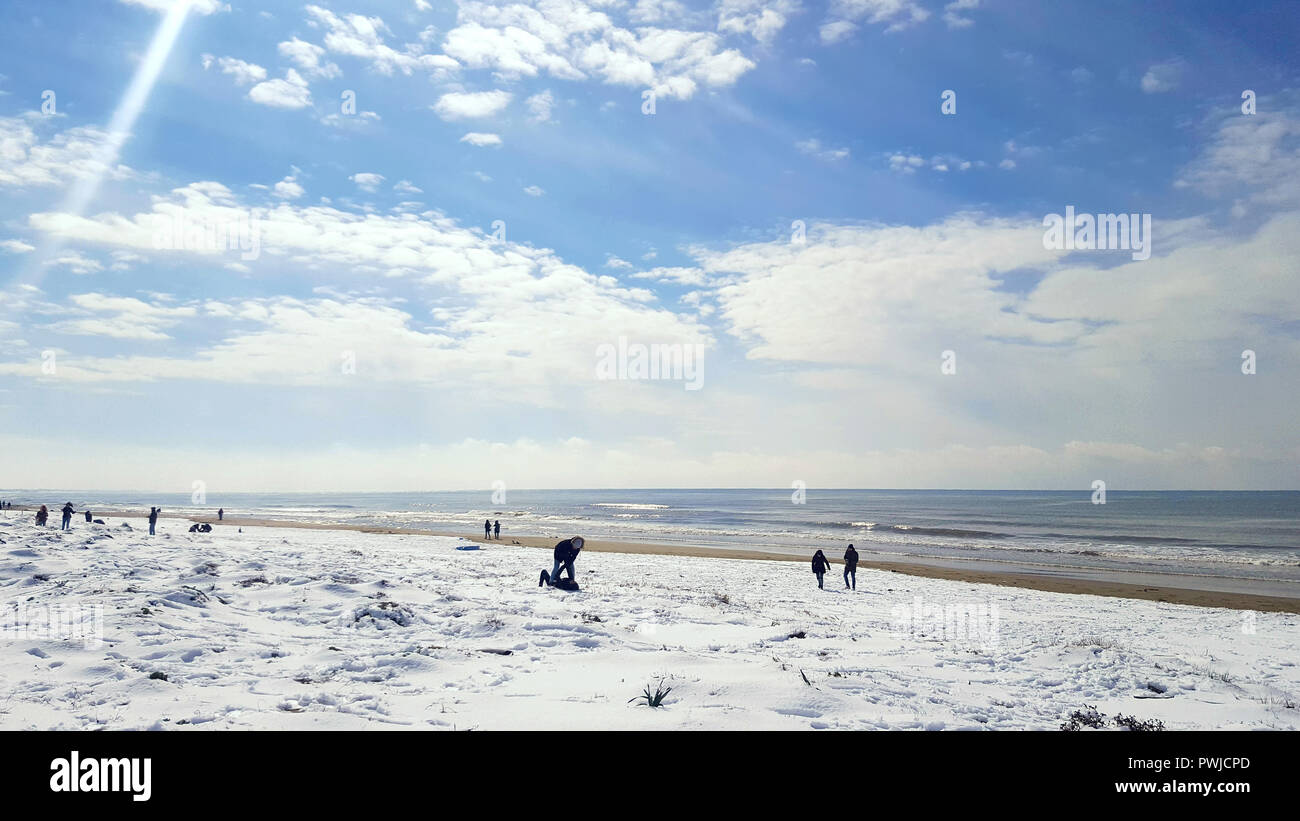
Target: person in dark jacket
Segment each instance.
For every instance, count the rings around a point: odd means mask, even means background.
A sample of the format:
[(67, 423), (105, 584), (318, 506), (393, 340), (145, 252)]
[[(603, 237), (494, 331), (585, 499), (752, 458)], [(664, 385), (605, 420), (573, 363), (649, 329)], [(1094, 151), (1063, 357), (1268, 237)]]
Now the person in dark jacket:
[(93, 520), (92, 512), (88, 509), (84, 511), (85, 521), (90, 524)]
[(494, 535), (495, 539), (499, 540), (500, 536), (500, 523), (498, 519), (494, 523)]
[(70, 526), (71, 518), (75, 511), (71, 502), (67, 502), (62, 509), (62, 530), (71, 530)]
[(219, 508), (218, 513), (218, 518), (221, 522), (224, 518), (224, 510), (223, 508)]
[(35, 523), (39, 526), (44, 526), (47, 524), (48, 514), (48, 510), (46, 505), (41, 505), (35, 516)]
[(557, 543), (553, 553), (554, 565), (549, 577), (549, 584), (553, 586), (558, 580), (562, 569), (567, 570), (570, 581), (576, 581), (574, 563), (585, 543), (583, 537), (575, 536)]
[(856, 566), (858, 562), (859, 556), (853, 545), (850, 543), (844, 555), (844, 576), (846, 587), (850, 587), (850, 576), (852, 576), (852, 582), (851, 589), (856, 590)]
[(824, 589), (824, 575), (831, 564), (824, 554), (822, 550), (817, 550), (812, 559), (812, 570), (816, 574), (819, 588)]
[(491, 521), (486, 519), (484, 524), (485, 530), (485, 539), (491, 539)]
[(149, 525), (149, 535), (155, 535), (155, 528), (161, 508), (151, 507), (151, 511), (148, 519)]

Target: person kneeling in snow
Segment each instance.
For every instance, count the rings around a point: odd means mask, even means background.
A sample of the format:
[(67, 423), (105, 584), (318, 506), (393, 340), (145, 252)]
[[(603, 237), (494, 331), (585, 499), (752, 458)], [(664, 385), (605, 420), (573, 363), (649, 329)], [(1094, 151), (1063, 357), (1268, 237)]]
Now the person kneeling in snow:
[(562, 570), (567, 570), (570, 583), (576, 583), (576, 576), (574, 563), (584, 544), (584, 539), (580, 536), (575, 536), (557, 543), (553, 553), (554, 563), (553, 569), (549, 574), (545, 571), (542, 572), (539, 584), (547, 584), (554, 586), (559, 582)]

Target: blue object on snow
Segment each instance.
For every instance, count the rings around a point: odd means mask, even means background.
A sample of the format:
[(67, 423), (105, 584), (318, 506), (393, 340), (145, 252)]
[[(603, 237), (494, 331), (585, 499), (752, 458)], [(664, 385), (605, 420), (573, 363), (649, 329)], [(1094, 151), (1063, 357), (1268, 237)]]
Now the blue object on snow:
[(481, 548), (477, 545), (462, 545), (455, 548), (456, 550), (465, 551), (475, 551)]

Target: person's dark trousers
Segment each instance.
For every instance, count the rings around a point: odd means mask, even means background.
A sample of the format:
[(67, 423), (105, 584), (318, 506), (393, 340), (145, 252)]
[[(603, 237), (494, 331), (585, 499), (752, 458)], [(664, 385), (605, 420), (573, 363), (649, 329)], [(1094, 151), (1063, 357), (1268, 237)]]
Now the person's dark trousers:
[(556, 560), (552, 571), (550, 575), (550, 584), (554, 585), (559, 578), (562, 570), (567, 571), (570, 581), (576, 581), (576, 576), (573, 560), (563, 562)]
[(71, 516), (67, 514), (64, 514), (62, 520), (62, 530), (69, 530), (70, 526)]
[(824, 574), (825, 573), (821, 572), (816, 573), (819, 589), (824, 589)]
[(856, 567), (846, 568), (844, 572), (844, 576), (846, 587), (850, 587), (850, 576), (852, 576), (852, 589), (856, 590)]
[(150, 522), (149, 527), (149, 535), (155, 535), (155, 528), (156, 522)]

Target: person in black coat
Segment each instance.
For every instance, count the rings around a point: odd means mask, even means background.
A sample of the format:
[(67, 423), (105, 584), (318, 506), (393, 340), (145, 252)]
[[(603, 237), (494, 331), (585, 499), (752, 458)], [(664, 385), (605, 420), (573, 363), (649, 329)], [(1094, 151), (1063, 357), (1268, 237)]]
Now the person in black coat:
[(576, 581), (574, 563), (584, 544), (584, 539), (580, 535), (558, 542), (553, 551), (554, 565), (549, 577), (548, 583), (553, 586), (558, 580), (562, 569), (567, 570), (570, 581)]
[(820, 548), (814, 555), (812, 561), (812, 568), (817, 577), (819, 588), (824, 588), (824, 575), (831, 564)]
[(500, 536), (500, 524), (499, 520), (496, 520), (493, 527), (494, 531), (494, 535), (495, 539), (499, 540)]
[(70, 530), (71, 517), (76, 512), (71, 502), (67, 502), (62, 509), (62, 530)]
[(850, 576), (852, 576), (852, 589), (856, 591), (856, 566), (858, 562), (859, 556), (853, 545), (850, 543), (844, 555), (845, 568), (844, 571), (844, 576), (846, 587), (850, 587)]

